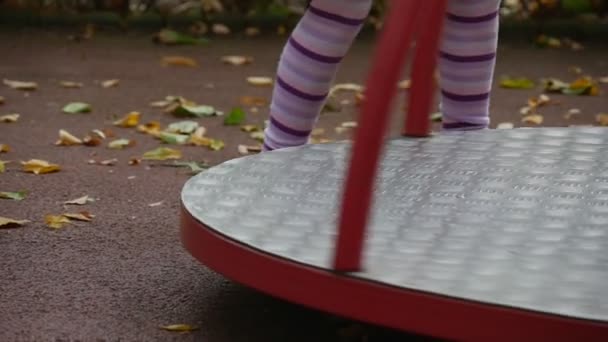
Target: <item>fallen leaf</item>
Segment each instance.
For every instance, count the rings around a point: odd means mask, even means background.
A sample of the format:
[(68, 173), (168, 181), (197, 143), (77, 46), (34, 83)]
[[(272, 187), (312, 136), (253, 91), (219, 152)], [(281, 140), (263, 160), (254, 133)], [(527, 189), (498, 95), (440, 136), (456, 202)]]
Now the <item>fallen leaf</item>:
[(553, 37), (545, 35), (539, 35), (536, 40), (536, 44), (541, 47), (561, 48), (562, 44), (561, 40), (555, 37)]
[(347, 121), (349, 122), (345, 122), (341, 123), (341, 127), (348, 128), (356, 128), (358, 124), (354, 121)]
[(257, 153), (261, 152), (262, 148), (262, 146), (260, 145), (238, 145), (238, 149), (237, 147), (238, 152), (242, 155), (247, 155), (251, 153)]
[(86, 146), (97, 146), (101, 144), (101, 140), (98, 135), (93, 134), (89, 134), (82, 139), (82, 143)]
[(0, 216), (0, 229), (3, 229), (14, 228), (22, 226), (30, 222), (29, 220), (17, 220)]
[(568, 111), (564, 116), (565, 119), (570, 119), (572, 116), (581, 114), (581, 113), (580, 109), (576, 108), (573, 108), (569, 110)]
[(4, 104), (5, 100), (6, 99), (2, 96), (0, 96), (0, 105)]
[(535, 87), (535, 83), (531, 80), (527, 78), (524, 77), (516, 78), (505, 77), (501, 79), (500, 84), (501, 87), (511, 89), (530, 89)]
[(10, 151), (10, 146), (6, 144), (0, 144), (0, 153), (5, 153)]
[(564, 45), (568, 47), (573, 51), (580, 51), (584, 49), (584, 47), (582, 44), (578, 42), (568, 38), (564, 38), (562, 41)]
[(178, 105), (174, 107), (176, 108), (172, 108), (171, 113), (176, 116), (191, 116), (195, 117), (214, 116), (221, 115), (221, 113), (217, 111), (214, 107), (206, 105), (199, 105), (195, 106), (185, 105)]
[(155, 35), (154, 40), (158, 43), (169, 45), (195, 45), (204, 44), (208, 42), (208, 40), (203, 38), (198, 38), (183, 34), (173, 30), (167, 29), (163, 29)]
[(545, 91), (550, 92), (561, 92), (569, 87), (569, 84), (558, 79), (554, 78), (551, 78), (544, 80), (544, 87)]
[(261, 131), (261, 129), (259, 126), (255, 125), (243, 125), (242, 127), (241, 125), (241, 130), (248, 133), (253, 132)]
[(285, 26), (283, 25), (279, 25), (277, 28), (277, 35), (282, 36), (286, 34), (287, 30)]
[(153, 203), (147, 205), (150, 207), (154, 207), (159, 206), (163, 204), (163, 201), (158, 201), (160, 202), (157, 202)]
[(430, 115), (430, 120), (433, 122), (442, 122), (443, 119), (442, 114), (441, 112), (435, 112)]
[(122, 118), (112, 123), (116, 126), (122, 127), (126, 128), (135, 127), (138, 125), (141, 114), (140, 113), (136, 111), (132, 111), (127, 114)]
[(36, 82), (28, 82), (12, 80), (4, 79), (3, 82), (6, 85), (14, 89), (21, 90), (33, 90), (37, 89), (38, 85)]
[(79, 213), (66, 213), (62, 214), (62, 216), (71, 220), (90, 222), (94, 217), (95, 216), (86, 211), (83, 211)]
[(108, 144), (108, 148), (113, 149), (123, 149), (127, 147), (133, 146), (135, 143), (135, 141), (127, 139), (116, 139), (118, 140), (114, 140), (109, 143)]
[(496, 129), (512, 129), (514, 128), (514, 124), (510, 122), (502, 122), (497, 125)]
[(45, 218), (45, 222), (47, 226), (53, 229), (60, 229), (65, 225), (70, 223), (70, 219), (62, 215), (46, 215)]
[(65, 201), (64, 204), (67, 205), (84, 205), (91, 202), (94, 202), (95, 200), (87, 195), (71, 200)]
[(83, 83), (70, 81), (60, 81), (59, 84), (61, 87), (68, 88), (79, 88), (83, 87)]
[(87, 113), (91, 111), (91, 107), (88, 103), (78, 102), (73, 102), (68, 104), (62, 109), (64, 113), (72, 114), (83, 113)]
[(137, 126), (137, 131), (155, 136), (156, 136), (160, 133), (161, 123), (157, 121), (152, 121), (142, 125)]
[(189, 140), (190, 136), (181, 134), (168, 132), (165, 131), (158, 134), (158, 138), (165, 143), (170, 144), (179, 144), (179, 145), (187, 143)]
[(320, 136), (324, 134), (325, 133), (325, 129), (321, 128), (316, 128), (312, 130), (311, 135), (312, 136)]
[(20, 116), (20, 114), (14, 113), (10, 114), (8, 114), (0, 116), (0, 122), (11, 123), (17, 122)]
[(187, 324), (174, 324), (172, 325), (168, 325), (159, 327), (160, 329), (172, 332), (188, 332), (198, 330), (198, 328)]
[(538, 125), (542, 124), (543, 120), (543, 116), (538, 114), (531, 114), (533, 115), (528, 115), (522, 118), (522, 123)]
[(349, 130), (348, 128), (342, 127), (335, 127), (335, 132), (339, 134), (341, 134)]
[(22, 162), (23, 167), (23, 171), (32, 173), (37, 174), (45, 174), (60, 171), (60, 166), (56, 164), (53, 164), (43, 160), (36, 159), (32, 159), (26, 162)]
[(242, 96), (240, 99), (241, 104), (244, 106), (258, 106), (260, 107), (268, 105), (268, 101), (264, 98), (263, 97), (247, 96)]
[[(405, 90), (410, 89), (411, 87), (411, 80), (405, 79), (407, 80), (403, 80), (398, 83), (398, 89)], [(360, 90), (359, 92), (361, 92)]]
[(193, 59), (188, 57), (178, 56), (166, 56), (161, 59), (161, 64), (165, 66), (171, 66), (192, 67), (198, 67), (198, 63)]
[(190, 121), (186, 120), (188, 121), (181, 121), (173, 123), (172, 123), (167, 127), (166, 131), (169, 132), (173, 133), (190, 134), (194, 132), (199, 128), (199, 124), (195, 121)]
[(355, 94), (355, 103), (358, 107), (359, 106), (364, 102), (365, 98), (365, 97), (364, 93), (360, 92)]
[(258, 36), (261, 32), (259, 28), (255, 27), (247, 27), (244, 32), (247, 37), (251, 37)]
[(24, 199), (27, 193), (26, 191), (10, 192), (1, 192), (0, 190), (0, 198), (5, 199), (9, 199), (13, 200), (20, 201)]
[(314, 137), (310, 139), (310, 142), (313, 144), (321, 144), (333, 142), (333, 140), (325, 138), (316, 138)]
[(110, 159), (104, 160), (98, 163), (101, 165), (106, 166), (111, 166), (115, 165), (118, 161), (118, 159), (114, 158)]
[(128, 163), (128, 164), (132, 166), (139, 165), (141, 163), (141, 159), (135, 158), (131, 158)]
[(600, 124), (602, 126), (608, 126), (608, 113), (600, 113), (596, 115), (596, 122)]
[(353, 83), (343, 83), (341, 84), (337, 84), (332, 87), (331, 88), (329, 92), (330, 97), (334, 95), (338, 92), (345, 91), (362, 92), (365, 88), (361, 85)]
[(259, 77), (255, 76), (253, 77), (249, 77), (248, 76), (247, 81), (250, 85), (259, 86), (271, 86), (273, 83), (273, 79), (269, 77)]
[(240, 125), (245, 119), (246, 115), (242, 108), (236, 107), (237, 108), (233, 108), (226, 118), (224, 120), (224, 125)]
[(568, 72), (569, 71), (576, 74), (582, 74), (583, 71), (581, 67), (577, 66), (571, 66), (568, 68)]
[(340, 112), (342, 109), (341, 105), (332, 97), (328, 97), (328, 99), (326, 100), (322, 109), (322, 113), (329, 112)]
[(193, 161), (187, 162), (182, 162), (174, 161), (173, 163), (169, 164), (163, 164), (164, 166), (177, 167), (186, 167), (190, 169), (190, 174), (193, 175), (197, 174), (209, 168), (209, 166), (205, 163), (198, 163)]
[(251, 138), (261, 142), (263, 142), (265, 136), (263, 131), (254, 131), (256, 132), (252, 132), (250, 135)]
[(195, 132), (191, 134), (189, 142), (190, 143), (196, 146), (209, 146), (211, 143), (211, 139), (206, 137), (205, 136), (206, 132), (206, 128), (204, 127), (199, 127)]
[(564, 89), (563, 92), (565, 94), (584, 95), (588, 95), (595, 96), (599, 95), (599, 88), (597, 84), (594, 80), (589, 77), (581, 77), (571, 83), (568, 88)]
[(213, 24), (211, 29), (214, 34), (221, 35), (227, 35), (231, 33), (231, 32), (230, 28), (223, 24), (219, 23), (214, 23), (216, 24)]
[(223, 149), (225, 146), (224, 142), (220, 140), (215, 139), (211, 139), (211, 144), (210, 142), (209, 148), (214, 151), (218, 151)]
[(119, 83), (120, 82), (119, 79), (108, 79), (110, 80), (105, 80), (101, 82), (101, 85), (103, 88), (107, 88), (116, 87)]
[(145, 160), (160, 160), (175, 159), (179, 159), (183, 157), (181, 151), (165, 147), (160, 147), (158, 148), (144, 153), (143, 158)]
[(84, 143), (83, 142), (82, 140), (76, 137), (65, 130), (61, 129), (60, 131), (59, 129), (59, 140), (55, 141), (55, 145), (66, 146), (80, 145)]
[(6, 172), (5, 171), (5, 164), (9, 163), (8, 161), (4, 161), (0, 160), (0, 173)]
[(252, 63), (253, 62), (253, 58), (249, 56), (229, 55), (228, 56), (224, 56), (220, 59), (223, 63), (232, 65), (236, 66), (240, 66)]
[(601, 83), (608, 84), (608, 76), (603, 76), (605, 77), (601, 77), (597, 80)]

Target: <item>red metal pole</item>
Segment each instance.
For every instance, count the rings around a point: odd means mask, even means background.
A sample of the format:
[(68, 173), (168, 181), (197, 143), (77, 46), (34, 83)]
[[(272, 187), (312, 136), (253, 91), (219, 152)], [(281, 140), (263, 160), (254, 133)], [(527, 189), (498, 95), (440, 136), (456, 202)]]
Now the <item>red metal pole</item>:
[(412, 67), (412, 81), (408, 101), (408, 111), (406, 115), (405, 126), (402, 135), (414, 137), (424, 137), (430, 135), (430, 124), (429, 115), (432, 104), (435, 87), (434, 73), (437, 62), (439, 46), (441, 39), (441, 35), (447, 4), (447, 0), (429, 0), (424, 2), (421, 13), (423, 20), (420, 29), (420, 34), (418, 37)]
[(377, 168), (384, 141), (391, 105), (397, 89), (396, 85), (405, 61), (406, 55), (410, 47), (414, 29), (415, 16), (419, 14), (420, 4), (426, 1), (414, 0), (392, 0), (391, 7), (376, 49), (371, 70), (366, 83), (365, 98), (359, 120), (359, 125), (355, 134), (353, 149), (343, 196), (338, 236), (335, 253), (334, 266), (335, 271), (357, 271), (361, 269), (361, 258), (366, 226), (370, 210)]

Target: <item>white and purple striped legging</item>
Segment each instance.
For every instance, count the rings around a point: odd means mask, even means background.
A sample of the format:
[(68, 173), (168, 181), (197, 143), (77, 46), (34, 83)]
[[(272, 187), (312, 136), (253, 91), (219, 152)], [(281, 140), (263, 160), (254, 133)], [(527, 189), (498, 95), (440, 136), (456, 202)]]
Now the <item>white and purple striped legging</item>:
[[(372, 4), (372, 0), (314, 0), (291, 35), (281, 55), (270, 110), (270, 122), (265, 132), (264, 150), (270, 150), (306, 144), (328, 94), (341, 61), (359, 32)], [(500, 0), (449, 0), (448, 9), (439, 61), (441, 96), (441, 110), (443, 114), (443, 128), (449, 130), (480, 129), (489, 125), (489, 102), (495, 63), (499, 22), (498, 13)]]

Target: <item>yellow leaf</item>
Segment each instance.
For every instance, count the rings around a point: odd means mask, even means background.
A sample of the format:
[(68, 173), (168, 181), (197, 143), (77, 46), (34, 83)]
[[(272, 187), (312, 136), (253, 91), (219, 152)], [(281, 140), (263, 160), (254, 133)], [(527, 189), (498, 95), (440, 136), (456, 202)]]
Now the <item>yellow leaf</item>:
[(119, 84), (119, 80), (117, 79), (108, 79), (110, 80), (105, 80), (101, 82), (101, 86), (104, 88), (109, 88), (117, 86)]
[(49, 173), (56, 172), (60, 170), (60, 166), (56, 164), (52, 164), (46, 161), (37, 159), (32, 159), (26, 162), (22, 162), (23, 168), (24, 171), (36, 174), (44, 174)]
[(2, 153), (9, 152), (10, 150), (10, 146), (6, 144), (0, 144), (0, 153)]
[(58, 229), (62, 228), (65, 224), (69, 224), (70, 223), (70, 219), (62, 215), (46, 215), (45, 218), (45, 222), (47, 226), (53, 229)]
[(321, 128), (316, 128), (312, 130), (311, 135), (312, 136), (319, 136), (324, 134), (325, 133), (325, 129)]
[(225, 146), (224, 142), (220, 140), (216, 139), (211, 139), (211, 141), (209, 145), (209, 148), (214, 151), (218, 151), (223, 149)]
[(0, 173), (6, 172), (5, 171), (5, 164), (9, 163), (6, 161), (4, 161), (0, 160)]
[(252, 63), (253, 62), (253, 58), (249, 56), (229, 55), (227, 56), (223, 56), (221, 59), (222, 62), (226, 64), (234, 65), (235, 66), (239, 66)]
[(270, 86), (274, 83), (273, 82), (272, 78), (266, 77), (260, 77), (254, 76), (256, 77), (249, 77), (247, 78), (247, 82), (252, 85), (259, 86)]
[(64, 204), (69, 205), (84, 205), (90, 202), (94, 202), (94, 199), (91, 198), (87, 195), (75, 199), (66, 201), (65, 200)]
[(11, 123), (17, 122), (20, 116), (20, 114), (14, 113), (10, 114), (0, 116), (0, 122)]
[(36, 82), (28, 82), (12, 80), (4, 79), (3, 82), (6, 85), (14, 89), (21, 90), (33, 90), (37, 89), (38, 85)]
[(155, 136), (158, 136), (160, 132), (161, 127), (161, 123), (157, 121), (152, 121), (145, 124), (137, 126), (137, 131)]
[(193, 59), (188, 57), (178, 56), (166, 56), (162, 58), (161, 63), (165, 66), (172, 66), (193, 67), (197, 67), (198, 63)]
[(181, 151), (174, 149), (166, 147), (160, 147), (156, 149), (145, 153), (144, 152), (143, 159), (146, 160), (158, 160), (177, 159), (181, 159), (182, 155)]
[(66, 146), (79, 145), (83, 144), (83, 141), (76, 137), (71, 134), (65, 130), (61, 129), (59, 132), (59, 140), (56, 141), (55, 145)]
[(83, 211), (79, 213), (67, 213), (61, 215), (69, 220), (72, 220), (90, 222), (94, 216), (95, 215), (93, 215), (86, 211)]
[(133, 111), (124, 116), (123, 118), (116, 121), (113, 124), (117, 126), (128, 128), (132, 127), (136, 127), (138, 125), (141, 114), (139, 112)]
[(198, 330), (198, 328), (187, 324), (175, 324), (171, 325), (161, 326), (160, 329), (173, 332), (188, 332), (196, 330)]
[(269, 103), (268, 102), (265, 98), (261, 97), (251, 96), (242, 96), (240, 99), (241, 104), (244, 106), (258, 106), (260, 107), (265, 106)]
[(203, 146), (207, 147), (211, 145), (212, 139), (205, 137), (206, 132), (206, 128), (204, 127), (198, 127), (195, 132), (191, 134), (190, 138), (189, 143), (194, 145), (197, 146)]
[(5, 229), (19, 227), (24, 225), (30, 222), (29, 220), (17, 220), (0, 216), (0, 229)]
[(65, 88), (79, 88), (83, 87), (83, 83), (70, 81), (61, 81), (59, 82), (60, 86), (61, 86)]
[(596, 115), (596, 122), (600, 124), (602, 126), (608, 126), (608, 113), (600, 113)]
[(522, 123), (538, 125), (542, 124), (543, 120), (543, 116), (538, 114), (531, 114), (533, 115), (528, 115), (522, 118)]

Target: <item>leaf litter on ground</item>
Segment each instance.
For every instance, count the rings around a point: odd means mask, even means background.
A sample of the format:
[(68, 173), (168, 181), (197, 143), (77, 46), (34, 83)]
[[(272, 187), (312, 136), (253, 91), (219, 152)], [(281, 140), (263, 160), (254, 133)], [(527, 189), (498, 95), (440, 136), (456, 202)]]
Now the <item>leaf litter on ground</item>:
[(26, 224), (32, 222), (28, 220), (22, 220), (9, 218), (0, 216), (0, 229), (7, 229), (20, 227), (26, 225)]
[(233, 65), (234, 66), (240, 66), (248, 64), (251, 64), (253, 61), (253, 57), (249, 56), (233, 55), (229, 55), (221, 57), (221, 61), (225, 64)]
[(91, 112), (92, 108), (89, 103), (79, 102), (71, 102), (64, 106), (62, 110), (65, 113), (71, 114), (86, 113)]
[(31, 159), (26, 162), (22, 162), (23, 167), (23, 171), (36, 174), (44, 174), (56, 172), (60, 171), (61, 167), (57, 164), (48, 163), (48, 161), (37, 159)]
[(140, 118), (142, 114), (136, 111), (132, 111), (128, 113), (125, 116), (120, 119), (113, 122), (113, 125), (125, 128), (129, 128), (136, 127), (139, 123)]
[(205, 44), (209, 42), (207, 39), (195, 37), (185, 34), (169, 29), (163, 29), (154, 36), (154, 41), (158, 43), (169, 45), (200, 45)]
[(239, 125), (244, 121), (246, 117), (246, 113), (243, 109), (239, 107), (234, 107), (230, 112), (225, 118), (224, 121), (224, 125), (233, 126)]
[(101, 82), (101, 87), (104, 88), (110, 88), (118, 86), (118, 85), (120, 81), (119, 79), (109, 79)]
[(81, 88), (83, 87), (83, 83), (79, 82), (69, 81), (60, 81), (59, 84), (61, 87), (66, 88)]
[(55, 141), (55, 145), (62, 146), (67, 146), (82, 145), (83, 141), (65, 130), (61, 129), (60, 131), (59, 129), (59, 140)]
[(160, 160), (177, 159), (181, 159), (182, 155), (181, 151), (174, 149), (166, 147), (160, 147), (153, 150), (144, 153), (143, 158), (145, 160)]
[(9, 199), (19, 201), (25, 199), (27, 192), (25, 191), (10, 192), (0, 191), (0, 198), (3, 199)]
[(108, 143), (108, 148), (113, 149), (122, 149), (133, 146), (135, 145), (135, 141), (130, 139), (120, 138), (122, 139), (117, 139), (112, 141)]
[(77, 221), (90, 222), (95, 216), (86, 211), (84, 211), (77, 213), (66, 213), (58, 215), (49, 214), (44, 217), (45, 222), (48, 227), (54, 229), (62, 229), (65, 225), (73, 223), (71, 221)]
[(195, 68), (193, 67), (198, 67), (198, 63), (193, 58), (181, 56), (166, 56), (161, 59), (161, 64), (164, 66), (171, 66), (188, 67)]
[(1, 115), (0, 118), (0, 122), (8, 123), (12, 123), (17, 122), (20, 117), (20, 114), (16, 113), (10, 113), (12, 114)]
[(506, 76), (501, 79), (500, 84), (501, 87), (509, 89), (531, 89), (535, 87), (535, 85), (534, 81), (524, 77), (515, 78), (511, 78), (511, 77)]
[(64, 202), (63, 204), (68, 205), (84, 205), (95, 201), (94, 199), (87, 195), (74, 199), (70, 200)]
[(11, 88), (19, 90), (35, 90), (38, 88), (38, 84), (36, 82), (22, 81), (21, 81), (5, 79), (4, 78), (3, 83)]

